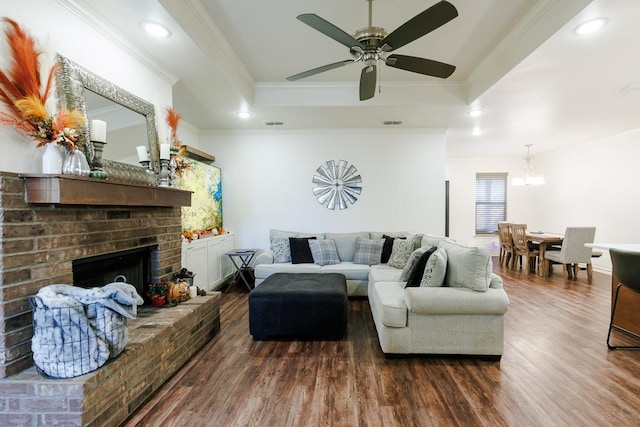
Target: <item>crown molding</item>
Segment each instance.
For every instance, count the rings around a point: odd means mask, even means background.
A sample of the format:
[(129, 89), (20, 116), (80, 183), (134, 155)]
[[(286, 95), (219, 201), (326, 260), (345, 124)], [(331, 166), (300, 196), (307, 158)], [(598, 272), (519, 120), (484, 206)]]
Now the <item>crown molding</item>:
[(472, 102), (496, 83), (519, 63), (541, 45), (580, 11), (593, 0), (538, 0), (530, 10), (479, 65), (468, 79), (469, 95), (468, 102)]
[(232, 84), (237, 88), (244, 99), (251, 101), (253, 98), (255, 81), (244, 64), (232, 48), (230, 44), (209, 13), (201, 0), (159, 0), (159, 2), (182, 27), (203, 52), (210, 58), (216, 58), (215, 65)]
[(152, 71), (162, 79), (172, 86), (179, 80), (179, 77), (170, 71), (147, 52), (130, 39), (110, 25), (106, 23), (101, 19), (100, 15), (83, 0), (57, 0), (58, 3), (73, 13), (95, 30), (113, 43), (132, 57), (145, 67)]

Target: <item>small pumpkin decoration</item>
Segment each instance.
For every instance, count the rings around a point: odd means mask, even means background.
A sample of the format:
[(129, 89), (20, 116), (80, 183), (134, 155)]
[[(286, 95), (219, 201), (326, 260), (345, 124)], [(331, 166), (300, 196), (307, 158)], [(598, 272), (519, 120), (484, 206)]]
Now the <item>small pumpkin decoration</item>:
[(175, 282), (169, 282), (167, 297), (168, 301), (173, 301), (182, 302), (186, 301), (190, 299), (190, 295), (189, 284), (185, 281), (179, 281)]

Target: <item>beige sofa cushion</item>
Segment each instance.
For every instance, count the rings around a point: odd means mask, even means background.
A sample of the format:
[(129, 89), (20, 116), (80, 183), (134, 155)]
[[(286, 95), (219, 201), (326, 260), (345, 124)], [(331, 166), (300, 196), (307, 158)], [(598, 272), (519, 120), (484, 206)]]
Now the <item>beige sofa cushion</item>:
[(457, 315), (461, 314), (482, 315), (500, 315), (507, 312), (509, 305), (509, 300), (506, 292), (502, 289), (490, 289), (486, 292), (476, 292), (470, 289), (463, 288), (453, 290), (446, 287), (440, 288), (406, 288), (406, 303), (407, 307), (411, 312), (421, 314), (444, 314)]
[(330, 273), (339, 273), (344, 275), (347, 280), (367, 280), (369, 273), (369, 266), (362, 264), (357, 264), (350, 262), (342, 262), (338, 264), (327, 265), (321, 266), (321, 271), (323, 274)]
[(378, 264), (370, 267), (368, 279), (370, 283), (386, 281), (399, 281), (400, 275), (403, 270), (397, 269), (392, 267), (387, 264)]
[(321, 273), (321, 266), (314, 264), (312, 264), (272, 263), (274, 264), (260, 264), (255, 266), (255, 275), (256, 279), (265, 279), (271, 275), (277, 273)]
[(373, 306), (370, 308), (377, 313), (373, 314), (379, 318), (382, 323), (388, 327), (397, 327), (401, 328), (407, 326), (407, 307), (405, 301), (405, 293), (404, 282), (377, 282), (373, 284), (373, 289), (371, 288), (372, 284), (369, 284), (370, 288), (369, 291)]

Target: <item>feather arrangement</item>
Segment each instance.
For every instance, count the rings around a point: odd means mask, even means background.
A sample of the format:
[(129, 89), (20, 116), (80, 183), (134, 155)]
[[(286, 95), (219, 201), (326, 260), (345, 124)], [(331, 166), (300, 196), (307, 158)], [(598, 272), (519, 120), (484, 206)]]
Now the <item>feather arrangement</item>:
[(172, 107), (168, 107), (166, 111), (166, 115), (165, 119), (168, 126), (170, 130), (170, 134), (171, 144), (179, 148), (182, 145), (180, 141), (177, 136), (177, 130), (179, 123), (181, 119), (181, 115), (176, 112)]
[(57, 64), (49, 68), (46, 79), (42, 80), (40, 69), (40, 60), (42, 53), (36, 47), (36, 40), (30, 35), (15, 21), (6, 17), (2, 19), (8, 26), (5, 31), (5, 35), (11, 56), (10, 67), (6, 70), (0, 69), (0, 102), (6, 107), (7, 111), (0, 112), (0, 123), (11, 126), (38, 142), (38, 148), (50, 142), (66, 146), (74, 152), (78, 134), (77, 128), (84, 123), (84, 117), (78, 112), (59, 111), (52, 115), (48, 113), (45, 106), (54, 82)]
[(177, 130), (179, 122), (181, 119), (181, 115), (175, 111), (172, 107), (167, 107), (165, 119), (170, 131), (170, 139), (171, 145), (179, 148), (177, 156), (175, 157), (176, 165), (176, 173), (180, 176), (182, 176), (183, 171), (191, 167), (190, 163), (186, 161), (186, 148), (177, 136)]

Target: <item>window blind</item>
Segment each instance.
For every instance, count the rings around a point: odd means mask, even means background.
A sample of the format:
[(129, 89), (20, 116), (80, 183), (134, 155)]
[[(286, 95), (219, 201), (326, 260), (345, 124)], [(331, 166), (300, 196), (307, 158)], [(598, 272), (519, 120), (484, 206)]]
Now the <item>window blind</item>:
[(476, 201), (475, 230), (476, 234), (492, 234), (497, 232), (497, 223), (505, 221), (507, 212), (507, 173), (476, 173)]

